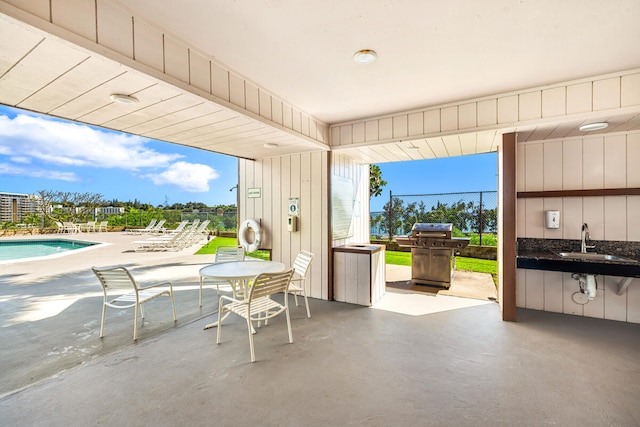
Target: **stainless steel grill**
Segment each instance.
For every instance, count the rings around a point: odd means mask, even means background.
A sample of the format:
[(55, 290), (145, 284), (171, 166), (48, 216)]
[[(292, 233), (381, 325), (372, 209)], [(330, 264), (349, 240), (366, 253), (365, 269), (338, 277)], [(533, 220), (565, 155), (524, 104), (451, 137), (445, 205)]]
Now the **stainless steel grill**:
[(412, 283), (434, 285), (450, 288), (453, 272), (455, 268), (455, 259), (456, 251), (465, 248), (469, 243), (469, 239), (451, 237), (453, 225), (448, 223), (416, 223), (412, 228), (411, 235), (406, 237), (399, 237), (395, 239), (401, 247), (411, 247), (412, 257)]

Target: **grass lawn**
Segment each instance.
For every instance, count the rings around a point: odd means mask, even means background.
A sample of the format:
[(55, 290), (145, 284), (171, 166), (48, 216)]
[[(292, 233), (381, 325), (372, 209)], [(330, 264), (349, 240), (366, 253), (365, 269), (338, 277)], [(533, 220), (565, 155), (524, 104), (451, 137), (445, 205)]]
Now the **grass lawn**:
[[(456, 269), (466, 271), (488, 273), (497, 276), (497, 261), (473, 258), (460, 257), (456, 257)], [(196, 254), (215, 254), (217, 246), (236, 246), (238, 241), (234, 238), (222, 237), (217, 237), (211, 240), (199, 250)], [(411, 266), (411, 252), (386, 251), (386, 263), (389, 264)], [(251, 257), (268, 260), (269, 256), (269, 252), (260, 250), (246, 255)]]
[[(473, 258), (460, 257), (456, 257), (456, 269), (466, 271), (478, 272), (491, 274), (495, 276), (497, 275), (497, 261)], [(389, 264), (409, 266), (411, 265), (411, 252), (386, 251), (386, 263)]]
[[(216, 237), (203, 246), (196, 254), (216, 254), (216, 249), (220, 246), (237, 246), (237, 242), (236, 238), (222, 237)], [(251, 253), (245, 254), (250, 257), (266, 260), (269, 260), (269, 251), (258, 250), (258, 251)]]

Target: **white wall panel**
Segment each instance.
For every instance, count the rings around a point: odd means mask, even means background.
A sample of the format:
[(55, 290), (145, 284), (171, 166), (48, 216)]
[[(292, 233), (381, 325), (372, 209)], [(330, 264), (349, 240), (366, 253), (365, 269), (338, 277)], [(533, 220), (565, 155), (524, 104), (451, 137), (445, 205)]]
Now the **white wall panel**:
[(610, 78), (611, 79), (598, 80), (593, 82), (593, 109), (597, 111), (602, 110), (617, 108), (620, 106), (620, 77)]
[(621, 106), (624, 107), (640, 104), (640, 73), (628, 75), (621, 77)]
[(548, 89), (542, 91), (542, 117), (552, 117), (564, 115), (566, 114), (566, 89), (563, 85), (563, 87)]
[[(640, 185), (630, 185), (636, 178), (637, 160), (629, 161), (630, 150), (637, 150), (640, 145), (640, 132), (612, 134), (605, 137), (578, 137), (546, 141), (542, 144), (534, 142), (519, 143), (517, 149), (518, 191), (538, 189), (538, 180), (543, 176), (544, 190), (552, 191), (561, 189), (553, 184), (562, 176), (562, 189), (588, 190), (602, 188), (634, 188)], [(590, 237), (594, 240), (629, 241), (640, 241), (640, 196), (628, 195), (624, 196), (553, 197), (517, 199), (517, 237), (580, 240), (582, 222), (589, 223)], [(574, 293), (579, 291), (578, 282), (572, 278), (570, 273), (540, 272), (519, 269), (516, 276), (516, 306), (589, 317), (640, 323), (640, 282), (636, 278), (622, 295), (617, 295), (617, 286), (622, 278), (597, 275), (598, 289), (596, 298), (584, 305), (575, 303), (571, 298)], [(559, 210), (561, 214), (560, 228), (556, 230), (543, 228), (543, 210)], [(538, 146), (545, 147), (541, 157)]]
[[(272, 249), (272, 258), (291, 266), (296, 255), (302, 249), (312, 252), (315, 256), (308, 278), (308, 289), (310, 297), (326, 299), (328, 295), (328, 257), (330, 252), (328, 222), (324, 219), (329, 216), (327, 200), (328, 195), (326, 183), (328, 179), (327, 163), (328, 151), (278, 157), (256, 161), (239, 160), (240, 192), (240, 221), (249, 218), (255, 218), (262, 221), (267, 236), (263, 246)], [(299, 198), (300, 215), (298, 232), (288, 232), (286, 226), (288, 203), (290, 197)], [(261, 197), (250, 199), (246, 197), (246, 188), (261, 187)]]
[(113, 3), (102, 0), (97, 1), (97, 39), (98, 43), (108, 48), (118, 52), (129, 58), (133, 58), (133, 23), (130, 15)]
[(592, 85), (591, 81), (586, 83), (583, 83), (567, 86), (567, 113), (569, 114), (582, 113), (587, 112), (592, 110)]
[(51, 0), (51, 19), (53, 23), (85, 38), (92, 41), (96, 42), (96, 10), (94, 1), (78, 0)]

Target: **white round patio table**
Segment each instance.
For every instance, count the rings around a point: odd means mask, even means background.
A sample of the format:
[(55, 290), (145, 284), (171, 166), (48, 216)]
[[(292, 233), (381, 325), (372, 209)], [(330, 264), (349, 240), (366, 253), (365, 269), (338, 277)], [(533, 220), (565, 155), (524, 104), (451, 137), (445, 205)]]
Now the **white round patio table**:
[[(271, 273), (285, 271), (285, 264), (275, 261), (265, 261), (256, 259), (241, 261), (231, 261), (214, 264), (201, 268), (199, 273), (201, 280), (208, 279), (222, 281), (228, 281), (232, 286), (234, 297), (237, 293), (236, 284), (243, 286), (250, 280), (259, 274), (264, 273)], [(208, 329), (217, 326), (217, 321), (206, 325), (204, 329)]]

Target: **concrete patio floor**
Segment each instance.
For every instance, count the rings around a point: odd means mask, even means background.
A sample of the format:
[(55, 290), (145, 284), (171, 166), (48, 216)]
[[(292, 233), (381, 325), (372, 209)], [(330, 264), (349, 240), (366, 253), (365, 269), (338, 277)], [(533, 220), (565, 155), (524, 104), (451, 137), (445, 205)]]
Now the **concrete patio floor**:
[[(446, 296), (415, 295), (403, 290), (389, 290), (383, 301), (396, 301), (371, 308), (311, 299), (312, 319), (307, 319), (303, 308), (291, 307), (294, 343), (288, 345), (284, 318), (275, 319), (255, 335), (257, 363), (250, 363), (246, 326), (239, 318), (229, 318), (222, 330), (222, 345), (215, 345), (216, 329), (202, 330), (216, 308), (215, 290), (207, 289), (203, 310), (198, 307), (198, 269), (211, 262), (211, 257), (191, 255), (196, 248), (175, 253), (130, 253), (127, 241), (138, 238), (117, 232), (80, 236), (107, 241), (111, 245), (51, 260), (0, 265), (0, 360), (2, 364), (0, 414), (3, 425), (324, 425), (547, 425), (640, 425), (640, 362), (640, 325), (525, 310), (518, 310), (518, 323), (501, 322), (497, 303)], [(166, 298), (148, 304), (146, 321), (135, 344), (132, 339), (132, 312), (108, 311), (105, 338), (98, 338), (102, 293), (89, 266), (127, 264), (141, 282), (173, 280), (179, 321), (174, 325)], [(444, 309), (429, 306), (435, 299), (453, 304)]]

